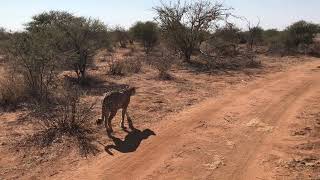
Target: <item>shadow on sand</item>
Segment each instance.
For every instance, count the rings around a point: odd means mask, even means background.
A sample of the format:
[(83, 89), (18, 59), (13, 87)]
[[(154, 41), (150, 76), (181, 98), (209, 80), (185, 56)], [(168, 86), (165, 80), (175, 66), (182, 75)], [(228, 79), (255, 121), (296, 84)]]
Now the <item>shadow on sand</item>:
[(110, 138), (113, 140), (114, 144), (112, 145), (107, 145), (105, 148), (105, 150), (108, 154), (113, 155), (113, 154), (111, 151), (111, 149), (113, 149), (122, 153), (128, 153), (136, 151), (137, 149), (140, 145), (142, 141), (149, 138), (150, 136), (155, 135), (156, 135), (152, 130), (148, 129), (146, 129), (142, 131), (138, 129), (134, 129), (131, 131), (124, 130), (128, 133), (126, 136), (124, 140), (122, 140), (118, 138), (111, 135)]

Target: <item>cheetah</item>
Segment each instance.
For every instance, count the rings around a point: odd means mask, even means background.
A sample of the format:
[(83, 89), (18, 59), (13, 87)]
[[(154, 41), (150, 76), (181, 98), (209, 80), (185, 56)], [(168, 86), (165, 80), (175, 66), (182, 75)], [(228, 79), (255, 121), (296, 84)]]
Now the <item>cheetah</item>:
[(116, 114), (119, 109), (122, 109), (122, 119), (120, 123), (120, 127), (123, 129), (127, 129), (124, 125), (124, 119), (126, 114), (128, 122), (130, 128), (133, 129), (133, 127), (131, 119), (127, 111), (128, 106), (130, 102), (130, 98), (136, 94), (136, 87), (132, 87), (122, 91), (114, 91), (107, 94), (103, 100), (102, 105), (102, 114), (101, 119), (97, 119), (97, 124), (100, 125), (104, 122), (107, 133), (108, 133), (109, 136), (113, 131), (111, 123), (112, 119), (114, 118)]

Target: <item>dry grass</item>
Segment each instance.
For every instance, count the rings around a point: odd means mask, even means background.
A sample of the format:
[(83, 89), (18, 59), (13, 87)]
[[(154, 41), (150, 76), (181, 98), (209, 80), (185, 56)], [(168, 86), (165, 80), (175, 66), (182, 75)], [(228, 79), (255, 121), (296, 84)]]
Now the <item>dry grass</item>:
[(142, 61), (140, 60), (136, 57), (128, 58), (120, 60), (119, 59), (115, 59), (110, 62), (109, 72), (107, 72), (111, 75), (118, 76), (124, 76), (132, 74), (138, 73), (141, 71), (142, 65)]
[[(222, 91), (227, 87), (231, 88), (236, 84), (246, 84), (254, 78), (257, 78), (265, 73), (279, 71), (293, 64), (300, 63), (304, 59), (309, 58), (295, 57), (285, 57), (283, 58), (262, 56), (260, 58), (263, 64), (263, 68), (257, 69), (244, 69), (241, 71), (226, 70), (213, 72), (203, 72), (199, 71), (193, 67), (177, 64), (170, 66), (170, 74), (175, 78), (170, 81), (163, 81), (158, 79), (159, 70), (153, 66), (147, 66), (142, 63), (141, 67), (143, 66), (141, 73), (132, 73), (126, 76), (111, 76), (106, 73), (110, 67), (108, 61), (96, 60), (94, 68), (88, 70), (88, 74), (95, 79), (99, 78), (99, 82), (94, 82), (91, 87), (86, 89), (87, 94), (80, 98), (81, 102), (86, 102), (90, 105), (99, 99), (97, 104), (90, 111), (90, 116), (84, 124), (67, 131), (63, 128), (58, 131), (53, 128), (58, 125), (43, 125), (33, 122), (39, 122), (39, 118), (31, 121), (22, 121), (21, 113), (28, 118), (30, 112), (19, 110), (15, 113), (11, 114), (6, 113), (0, 116), (2, 120), (0, 124), (1, 129), (0, 133), (1, 141), (6, 143), (0, 147), (0, 151), (6, 158), (0, 160), (0, 164), (8, 164), (6, 171), (0, 170), (0, 175), (4, 177), (17, 177), (21, 176), (23, 172), (32, 172), (29, 176), (42, 174), (47, 177), (59, 170), (70, 166), (70, 162), (79, 160), (78, 152), (90, 152), (85, 148), (81, 149), (80, 143), (86, 145), (82, 147), (91, 147), (99, 142), (102, 144), (108, 144), (109, 140), (106, 135), (105, 129), (92, 125), (100, 116), (101, 106), (100, 102), (103, 98), (104, 93), (111, 89), (128, 85), (138, 87), (137, 94), (132, 100), (128, 110), (136, 128), (149, 127), (150, 125), (166, 119), (169, 116), (181, 111), (186, 108), (202, 101), (210, 97), (215, 97), (220, 96)], [(49, 147), (41, 149), (33, 147), (27, 151), (10, 146), (12, 140), (25, 140), (25, 134), (31, 134), (32, 141), (43, 146), (50, 145)], [(121, 112), (118, 114), (113, 122), (116, 137), (120, 137), (125, 135), (118, 126)], [(122, 55), (125, 50), (121, 49), (113, 53), (113, 55), (108, 57), (114, 57), (116, 53), (120, 60), (128, 59)], [(70, 115), (57, 117), (52, 121), (64, 122), (62, 117), (70, 117)], [(16, 156), (15, 162), (10, 164), (9, 159)], [(137, 52), (132, 58), (137, 58), (142, 56)], [(42, 167), (53, 167), (48, 171), (44, 171)], [(81, 129), (77, 133), (73, 133), (72, 129)], [(83, 134), (83, 131), (86, 136), (78, 136), (73, 134)], [(62, 127), (66, 126), (69, 127), (68, 123), (63, 123)], [(89, 131), (85, 130), (89, 127)], [(16, 151), (9, 151), (13, 149)]]
[(18, 106), (19, 104), (25, 96), (25, 89), (26, 91), (25, 85), (21, 77), (20, 77), (16, 74), (10, 73), (6, 71), (2, 70), (2, 72), (0, 71), (2, 75), (0, 79), (0, 106), (5, 110), (15, 110)]
[(169, 72), (173, 65), (177, 62), (176, 57), (168, 53), (161, 52), (156, 53), (154, 52), (149, 54), (148, 54), (146, 58), (146, 62), (156, 69), (158, 70), (158, 78), (161, 80), (173, 80), (173, 77)]
[[(61, 91), (55, 109), (52, 109), (52, 116), (42, 116), (43, 118), (35, 122), (40, 124), (40, 130), (29, 137), (25, 141), (24, 145), (38, 146), (42, 148), (50, 146), (55, 142), (61, 140), (63, 136), (67, 136), (77, 143), (76, 143), (79, 148), (81, 154), (86, 156), (89, 154), (94, 154), (98, 151), (96, 147), (92, 142), (95, 140), (93, 136), (94, 132), (92, 127), (91, 122), (94, 116), (93, 111), (96, 102), (88, 103), (90, 102), (84, 102), (81, 98), (82, 94), (78, 86), (71, 85), (63, 87), (65, 88), (59, 91)], [(70, 142), (64, 142), (67, 144)]]

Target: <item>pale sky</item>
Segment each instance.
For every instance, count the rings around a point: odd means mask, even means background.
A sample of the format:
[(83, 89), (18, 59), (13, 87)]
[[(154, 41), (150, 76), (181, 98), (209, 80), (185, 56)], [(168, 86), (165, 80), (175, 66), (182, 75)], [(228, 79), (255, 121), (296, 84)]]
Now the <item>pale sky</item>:
[[(159, 0), (0, 0), (1, 4), (0, 9), (0, 27), (13, 30), (23, 30), (23, 25), (29, 21), (33, 15), (46, 11), (53, 10), (65, 10), (80, 16), (85, 16), (97, 18), (111, 26), (120, 25), (125, 27), (129, 27), (137, 21), (153, 20), (154, 14), (152, 7), (159, 4)], [(302, 19), (316, 23), (320, 23), (320, 0), (236, 0), (220, 0), (228, 7), (234, 7), (234, 14), (238, 16), (243, 16), (253, 22), (261, 21), (260, 25), (264, 28), (275, 28), (282, 29), (294, 22)], [(245, 23), (241, 23), (237, 22), (241, 27), (245, 27)]]

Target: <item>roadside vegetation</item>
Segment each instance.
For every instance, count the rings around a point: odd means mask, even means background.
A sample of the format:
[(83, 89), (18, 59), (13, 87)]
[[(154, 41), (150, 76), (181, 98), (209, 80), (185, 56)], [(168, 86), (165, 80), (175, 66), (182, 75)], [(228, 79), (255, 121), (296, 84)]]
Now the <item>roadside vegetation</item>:
[[(232, 9), (221, 4), (210, 1), (193, 1), (189, 3), (179, 3), (162, 4), (153, 8), (156, 14), (155, 21), (137, 22), (129, 29), (121, 27), (110, 28), (102, 22), (96, 19), (74, 15), (68, 12), (60, 11), (45, 12), (35, 15), (22, 32), (10, 32), (0, 28), (0, 64), (5, 68), (0, 79), (0, 106), (2, 112), (14, 112), (22, 109), (29, 112), (28, 117), (37, 128), (34, 133), (28, 134), (17, 143), (19, 147), (32, 147), (47, 148), (58, 142), (63, 141), (67, 144), (72, 144), (79, 148), (80, 154), (86, 156), (97, 153), (95, 119), (98, 113), (93, 109), (97, 106), (97, 102), (87, 102), (87, 96), (92, 95), (93, 91), (101, 95), (107, 91), (117, 90), (123, 86), (112, 83), (102, 89), (98, 87), (99, 79), (107, 77), (112, 80), (144, 73), (150, 68), (156, 70), (158, 74), (155, 78), (160, 84), (177, 79), (171, 71), (174, 66), (181, 68), (194, 70), (198, 75), (220, 71), (243, 71), (250, 69), (262, 68), (263, 64), (260, 59), (261, 54), (269, 54), (274, 56), (305, 55), (320, 56), (320, 42), (316, 39), (320, 31), (320, 26), (311, 22), (300, 21), (290, 25), (285, 30), (269, 29), (264, 29), (258, 24), (247, 23), (247, 29), (242, 29), (229, 22), (229, 18), (234, 18)], [(108, 68), (98, 77), (87, 72), (96, 68), (96, 61), (100, 60), (107, 63)], [(128, 50), (124, 55), (119, 57), (114, 51), (120, 50)], [(160, 100), (154, 100), (160, 104), (164, 102)], [(182, 87), (188, 90), (189, 87)]]

